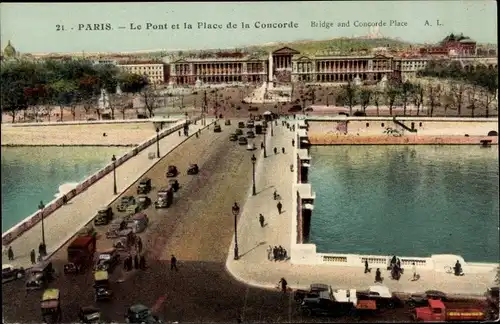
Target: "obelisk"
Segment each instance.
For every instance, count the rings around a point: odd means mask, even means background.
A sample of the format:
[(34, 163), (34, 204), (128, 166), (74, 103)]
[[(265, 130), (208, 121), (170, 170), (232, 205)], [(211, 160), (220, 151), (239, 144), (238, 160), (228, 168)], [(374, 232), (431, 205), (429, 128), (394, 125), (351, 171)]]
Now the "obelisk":
[(273, 60), (272, 53), (269, 53), (269, 60), (268, 67), (269, 65), (268, 78), (268, 87), (271, 88), (273, 87)]

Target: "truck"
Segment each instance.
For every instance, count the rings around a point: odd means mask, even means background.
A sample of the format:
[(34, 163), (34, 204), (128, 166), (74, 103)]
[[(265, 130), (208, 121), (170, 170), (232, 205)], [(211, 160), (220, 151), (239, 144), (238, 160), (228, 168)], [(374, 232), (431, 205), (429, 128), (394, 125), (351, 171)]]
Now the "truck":
[(79, 272), (85, 268), (93, 263), (93, 258), (96, 248), (96, 237), (88, 235), (89, 236), (80, 236), (75, 238), (70, 244), (67, 249), (68, 257), (68, 263), (64, 265), (64, 273), (75, 273)]
[(484, 321), (486, 317), (486, 304), (482, 301), (471, 301), (459, 303), (457, 302), (444, 302), (440, 300), (430, 299), (428, 301), (428, 305), (424, 307), (418, 307), (414, 309), (412, 316), (412, 320), (419, 322), (446, 322), (469, 321)]

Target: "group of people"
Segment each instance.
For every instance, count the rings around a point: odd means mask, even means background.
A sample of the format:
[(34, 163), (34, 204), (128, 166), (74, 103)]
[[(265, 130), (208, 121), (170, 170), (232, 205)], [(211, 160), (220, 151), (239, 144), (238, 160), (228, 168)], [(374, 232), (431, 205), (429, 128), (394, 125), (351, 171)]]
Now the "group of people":
[(138, 269), (145, 270), (146, 268), (146, 262), (145, 257), (142, 253), (139, 257), (139, 254), (135, 254), (133, 258), (131, 254), (128, 254), (126, 258), (124, 260), (124, 268), (126, 271), (130, 271), (134, 269)]
[(268, 259), (271, 261), (283, 261), (288, 259), (288, 255), (286, 249), (284, 249), (281, 245), (279, 246), (273, 246), (275, 247), (269, 246), (267, 250), (268, 255)]
[[(404, 272), (404, 270), (401, 265), (401, 260), (397, 256), (393, 256), (390, 261), (387, 270), (391, 270), (391, 278), (394, 280), (399, 280)], [(377, 268), (375, 275), (375, 283), (381, 283), (383, 280), (381, 273), (380, 268)], [(415, 262), (412, 263), (413, 277), (413, 281), (417, 280), (421, 277), (417, 274)], [(364, 274), (372, 272), (370, 266), (369, 268), (368, 260), (365, 260), (364, 265), (365, 265)]]

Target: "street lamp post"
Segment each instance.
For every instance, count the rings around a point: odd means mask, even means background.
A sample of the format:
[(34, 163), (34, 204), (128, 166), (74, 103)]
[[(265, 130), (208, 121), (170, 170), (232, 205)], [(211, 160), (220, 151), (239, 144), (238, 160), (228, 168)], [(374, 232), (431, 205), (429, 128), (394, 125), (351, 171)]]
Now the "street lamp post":
[(267, 156), (266, 147), (266, 135), (267, 131), (265, 131), (264, 134), (264, 144), (263, 148), (264, 152), (264, 158), (268, 157)]
[(117, 195), (117, 191), (116, 176), (116, 159), (115, 155), (112, 156), (113, 168), (113, 189), (114, 195)]
[(239, 258), (238, 244), (237, 235), (237, 217), (240, 211), (240, 209), (237, 203), (235, 202), (232, 208), (232, 212), (234, 217), (234, 228), (235, 236), (234, 255), (234, 260), (238, 260)]
[(270, 124), (271, 122), (271, 136), (274, 136), (273, 126), (274, 122), (274, 118), (272, 118)]
[(44, 252), (45, 254), (46, 248), (45, 234), (44, 223), (44, 211), (45, 205), (44, 207), (43, 201), (40, 201), (38, 208), (39, 208), (41, 214), (41, 218), (42, 236), (42, 241)]
[(156, 131), (156, 137), (157, 141), (156, 139), (157, 149), (157, 158), (160, 158), (160, 153), (159, 142), (160, 138), (159, 137), (159, 132), (160, 130), (157, 126)]
[(256, 195), (256, 191), (255, 176), (255, 168), (256, 158), (254, 154), (253, 154), (251, 158), (253, 174), (253, 178), (252, 195), (254, 196)]

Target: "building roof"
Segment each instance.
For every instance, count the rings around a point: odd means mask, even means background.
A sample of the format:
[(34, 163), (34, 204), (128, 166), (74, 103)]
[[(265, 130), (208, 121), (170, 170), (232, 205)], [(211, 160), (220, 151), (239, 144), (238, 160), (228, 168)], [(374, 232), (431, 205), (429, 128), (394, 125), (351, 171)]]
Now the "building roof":
[(153, 65), (151, 64), (158, 65), (162, 65), (166, 64), (160, 61), (127, 61), (125, 62), (121, 62), (117, 65)]

